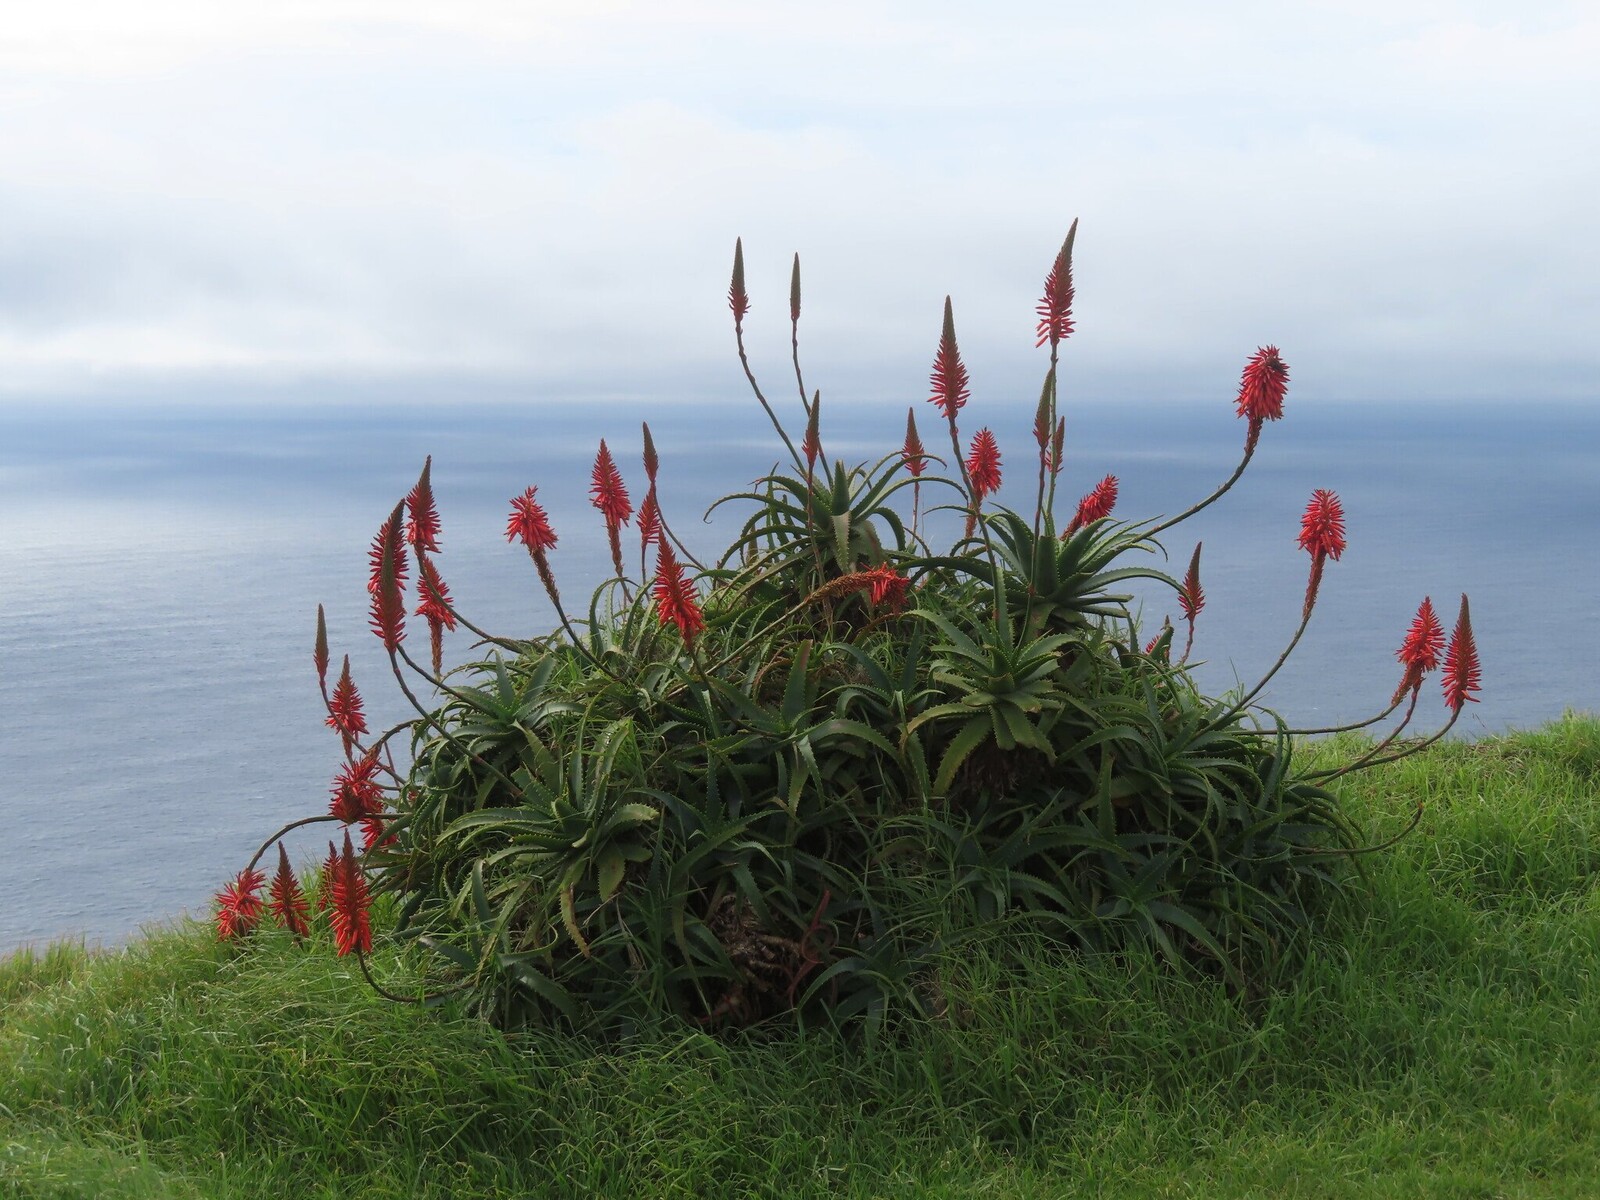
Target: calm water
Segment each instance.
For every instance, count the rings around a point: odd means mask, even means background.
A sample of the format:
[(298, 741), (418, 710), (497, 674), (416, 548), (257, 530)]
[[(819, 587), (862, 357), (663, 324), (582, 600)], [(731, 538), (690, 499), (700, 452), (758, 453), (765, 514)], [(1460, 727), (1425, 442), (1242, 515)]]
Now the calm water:
[[(316, 604), (326, 604), (334, 659), (347, 652), (373, 717), (400, 718), (386, 663), (365, 625), (365, 548), (430, 452), (444, 524), (442, 570), (462, 608), (482, 626), (513, 635), (545, 631), (552, 620), (525, 554), (502, 539), (508, 498), (535, 483), (562, 539), (554, 559), (565, 595), (580, 602), (604, 571), (604, 534), (586, 498), (588, 464), (603, 433), (632, 485), (640, 482), (638, 416), (648, 410), (662, 457), (662, 501), (678, 530), (707, 549), (726, 538), (734, 513), (701, 526), (705, 505), (772, 463), (772, 437), (758, 411), (652, 405), (387, 411), (253, 408), (218, 414), (155, 407), (0, 409), (0, 951), (65, 934), (114, 943), (151, 921), (199, 910), (277, 825), (324, 809), (339, 744), (324, 727), (311, 656)], [(1467, 735), (1541, 723), (1569, 708), (1600, 710), (1596, 537), (1600, 532), (1600, 417), (1594, 410), (1523, 405), (1461, 412), (1368, 406), (1307, 406), (1267, 432), (1251, 470), (1226, 500), (1168, 537), (1176, 574), (1202, 537), (1207, 601), (1194, 651), (1212, 688), (1256, 678), (1294, 630), (1307, 560), (1295, 545), (1299, 514), (1313, 487), (1338, 490), (1346, 507), (1350, 548), (1330, 567), (1312, 629), (1266, 699), (1298, 724), (1329, 724), (1379, 709), (1399, 677), (1393, 652), (1423, 594), (1431, 594), (1449, 628), (1460, 591), (1470, 592), (1484, 666), (1484, 699), (1459, 726)], [(1242, 432), (1224, 405), (1219, 411), (1126, 408), (1075, 414), (1067, 489), (1074, 497), (1110, 470), (1123, 480), (1119, 516), (1176, 511), (1228, 473)], [(830, 430), (829, 451), (854, 460), (899, 446), (904, 410), (860, 410)], [(1023, 508), (1031, 408), (995, 425)], [(1151, 592), (1147, 613), (1156, 621), (1174, 606)], [(295, 846), (302, 863), (318, 854), (315, 832)], [(1425, 694), (1425, 727), (1441, 713), (1436, 690)]]

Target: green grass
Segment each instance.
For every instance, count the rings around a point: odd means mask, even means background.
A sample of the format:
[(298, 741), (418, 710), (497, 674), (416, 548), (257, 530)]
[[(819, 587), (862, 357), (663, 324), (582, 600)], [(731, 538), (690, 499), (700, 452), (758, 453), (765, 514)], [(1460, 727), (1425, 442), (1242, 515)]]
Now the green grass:
[(906, 1029), (874, 1046), (824, 1032), (723, 1040), (684, 1030), (618, 1051), (545, 1034), (509, 1040), (471, 1021), (379, 1001), (346, 964), (270, 935), (241, 955), (197, 927), (149, 936), (121, 953), (94, 955), (65, 946), (0, 963), (0, 1196), (97, 1197), (860, 1196), (1302, 1196), (1577, 1197), (1600, 1191), (1600, 720), (1572, 716), (1538, 732), (1446, 747), (1342, 784), (1353, 817), (1376, 840), (1396, 832), (1425, 798), (1421, 826), (1395, 848), (1365, 859), (1367, 876), (1292, 977), (1242, 1002), (1211, 981), (1178, 977), (1150, 961), (1076, 959), (1037, 948), (1020, 971), (978, 946), (948, 967), (952, 1021)]

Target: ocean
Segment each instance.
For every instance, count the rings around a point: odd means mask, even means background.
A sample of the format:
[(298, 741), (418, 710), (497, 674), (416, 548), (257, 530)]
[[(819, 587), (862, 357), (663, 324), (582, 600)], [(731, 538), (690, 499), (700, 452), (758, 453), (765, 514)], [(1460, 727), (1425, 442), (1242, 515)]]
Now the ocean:
[[(482, 627), (515, 637), (545, 632), (554, 620), (524, 551), (503, 538), (510, 498), (535, 484), (561, 539), (552, 561), (572, 610), (607, 573), (604, 529), (587, 499), (589, 465), (603, 435), (639, 499), (640, 418), (647, 415), (661, 455), (661, 501), (676, 530), (706, 552), (724, 543), (741, 518), (735, 505), (701, 523), (707, 505), (773, 466), (780, 448), (759, 409), (656, 401), (583, 405), (15, 404), (0, 409), (0, 949), (68, 936), (113, 946), (147, 924), (207, 910), (211, 896), (281, 823), (325, 810), (340, 745), (325, 726), (311, 657), (317, 604), (325, 604), (335, 667), (346, 652), (375, 724), (406, 715), (381, 649), (366, 627), (366, 547), (429, 453), (444, 526), (439, 566), (461, 609)], [(1311, 631), (1262, 699), (1297, 725), (1327, 725), (1376, 713), (1400, 678), (1394, 652), (1425, 593), (1450, 629), (1461, 592), (1469, 593), (1483, 664), (1483, 693), (1456, 728), (1465, 737), (1540, 724), (1570, 709), (1600, 711), (1600, 595), (1594, 550), (1600, 530), (1600, 407), (1512, 402), (1498, 407), (1305, 404), (1266, 429), (1251, 468), (1225, 499), (1164, 537), (1175, 575), (1201, 538), (1206, 596), (1193, 654), (1210, 689), (1256, 679), (1296, 627), (1308, 562), (1296, 545), (1300, 514), (1314, 487), (1336, 490), (1346, 509), (1349, 549), (1327, 571)], [(1121, 479), (1118, 517), (1180, 511), (1230, 472), (1244, 431), (1224, 405), (1111, 405), (1070, 412), (1063, 509), (1107, 472)], [(823, 427), (827, 452), (853, 462), (899, 448), (905, 406), (836, 408)], [(1031, 507), (1031, 402), (995, 423), (1009, 476), (1002, 500)], [(943, 431), (931, 406), (917, 405), (925, 444), (937, 454)], [(1139, 600), (1152, 625), (1177, 606), (1148, 588)], [(1430, 683), (1417, 727), (1435, 728), (1444, 708)], [(323, 853), (315, 830), (291, 845), (302, 867)], [(445, 657), (462, 661), (472, 644), (456, 634)]]

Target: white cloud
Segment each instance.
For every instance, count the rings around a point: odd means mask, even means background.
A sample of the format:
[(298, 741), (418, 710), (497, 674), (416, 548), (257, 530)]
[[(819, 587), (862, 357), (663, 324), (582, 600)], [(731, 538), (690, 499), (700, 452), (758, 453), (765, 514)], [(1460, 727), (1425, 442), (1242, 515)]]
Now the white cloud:
[(949, 291), (975, 376), (1007, 387), (1035, 369), (1028, 335), (1035, 290), (1069, 220), (1080, 215), (1080, 368), (1091, 387), (1172, 387), (1228, 375), (1259, 341), (1280, 341), (1301, 385), (1329, 393), (1404, 385), (1437, 396), (1525, 385), (1529, 369), (1560, 362), (1568, 386), (1595, 392), (1596, 252), (1587, 228), (1600, 169), (1592, 121), (1600, 90), (1586, 66), (1600, 51), (1600, 24), (1579, 7), (1508, 19), (1502, 6), (1456, 4), (1143, 5), (1086, 12), (1028, 3), (981, 22), (962, 4), (695, 4), (166, 3), (33, 6), (0, 33), (1, 90), (0, 372), (13, 392), (158, 371), (358, 374), (473, 371), (662, 388), (727, 365), (726, 272), (734, 235), (747, 238), (758, 350), (783, 359), (789, 252), (800, 249), (807, 277), (807, 334), (819, 372), (873, 394), (919, 386)]

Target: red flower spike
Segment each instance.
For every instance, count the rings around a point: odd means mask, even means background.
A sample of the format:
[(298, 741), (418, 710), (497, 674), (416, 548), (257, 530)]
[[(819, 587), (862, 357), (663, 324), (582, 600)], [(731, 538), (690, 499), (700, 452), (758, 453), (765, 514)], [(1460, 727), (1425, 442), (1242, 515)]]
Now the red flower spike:
[(919, 477), (926, 469), (926, 455), (924, 446), (919, 437), (914, 418), (914, 409), (908, 407), (908, 415), (905, 441), (901, 450), (903, 463), (910, 474)]
[(324, 610), (320, 603), (317, 612), (317, 625), (314, 646), (314, 663), (317, 669), (320, 689), (325, 693), (326, 687), (326, 674), (329, 661), (329, 652)]
[(397, 505), (376, 536), (371, 554), (375, 564), (375, 572), (369, 584), (371, 594), (370, 623), (373, 632), (382, 639), (386, 650), (393, 654), (404, 639), (405, 606), (402, 590), (405, 581), (406, 559), (401, 530), (402, 503)]
[(812, 470), (821, 453), (820, 432), (820, 391), (816, 391), (809, 412), (806, 432), (802, 444), (802, 451), (806, 460), (808, 472)]
[(362, 699), (351, 677), (349, 656), (345, 655), (341, 674), (329, 701), (326, 725), (340, 734), (347, 755), (360, 736), (368, 732)]
[(427, 619), (429, 628), (432, 663), (435, 676), (442, 673), (442, 635), (447, 630), (453, 631), (458, 625), (447, 586), (439, 575), (433, 561), (419, 552), (419, 574), (418, 589), (421, 602), (414, 613)]
[(1199, 570), (1202, 543), (1197, 543), (1187, 572), (1178, 594), (1178, 601), (1183, 617), (1192, 625), (1205, 604), (1205, 596), (1200, 583)]
[(1118, 498), (1119, 482), (1116, 476), (1108, 474), (1088, 493), (1081, 499), (1074, 517), (1066, 532), (1070, 534), (1082, 527), (1109, 516), (1114, 508)]
[(396, 840), (393, 834), (385, 834), (386, 823), (382, 817), (375, 816), (363, 817), (361, 823), (364, 851), (369, 851), (376, 847), (392, 844)]
[(1330, 558), (1337, 561), (1346, 547), (1343, 512), (1339, 499), (1335, 493), (1325, 489), (1316, 489), (1302, 517), (1302, 528), (1297, 543), (1315, 559)]
[(633, 507), (620, 474), (603, 438), (592, 471), (591, 498), (592, 505), (601, 512), (608, 524), (627, 524), (631, 518)]
[(899, 612), (904, 608), (910, 584), (910, 580), (885, 564), (864, 573), (868, 581), (869, 598), (874, 605), (884, 605), (892, 612)]
[(352, 952), (370, 953), (372, 945), (369, 912), (370, 898), (364, 873), (354, 853), (350, 835), (347, 830), (342, 854), (334, 874), (330, 910), (330, 921), (335, 938), (337, 954), (342, 957)]
[(360, 760), (347, 761), (336, 774), (331, 790), (329, 813), (344, 823), (349, 824), (382, 811), (382, 788), (377, 779), (379, 767), (376, 750), (367, 752)]
[(743, 318), (749, 310), (750, 304), (745, 288), (745, 274), (742, 247), (742, 239), (736, 239), (736, 249), (731, 282), (728, 295), (729, 305), (735, 317), (736, 330), (741, 327)]
[(1044, 284), (1044, 294), (1036, 309), (1038, 319), (1036, 348), (1049, 341), (1053, 348), (1073, 332), (1074, 324), (1071, 314), (1074, 292), (1072, 277), (1072, 251), (1078, 222), (1075, 218)]
[(1437, 668), (1444, 645), (1444, 634), (1430, 599), (1426, 596), (1396, 655), (1405, 667), (1404, 675), (1391, 700), (1391, 704), (1397, 704), (1407, 691), (1418, 689), (1425, 674)]
[(513, 498), (505, 536), (508, 541), (520, 540), (537, 557), (555, 546), (558, 539), (550, 525), (548, 517), (544, 509), (535, 499), (537, 487), (529, 487), (522, 496)]
[(640, 522), (639, 526), (642, 551), (650, 545), (660, 539), (662, 527), (660, 510), (655, 487), (652, 483), (640, 508)]
[(284, 845), (279, 841), (279, 866), (270, 890), (270, 909), (281, 926), (289, 929), (298, 939), (310, 934), (309, 915), (309, 904), (290, 865)]
[(403, 543), (403, 533), (400, 517), (406, 507), (403, 500), (380, 528), (369, 551), (369, 575), (368, 588), (369, 594), (378, 595), (386, 556), (392, 558), (396, 586), (402, 590), (407, 583), (409, 566)]
[(241, 871), (235, 880), (226, 885), (215, 897), (218, 907), (215, 917), (219, 940), (229, 940), (248, 935), (258, 925), (263, 909), (263, 904), (259, 893), (266, 880), (261, 872), (248, 868)]
[(953, 426), (958, 410), (965, 406), (970, 394), (968, 373), (961, 359), (954, 330), (952, 305), (948, 295), (945, 300), (943, 327), (931, 374), (932, 393), (930, 399)]
[(677, 626), (686, 643), (692, 645), (694, 636), (705, 628), (703, 616), (694, 587), (685, 574), (682, 565), (677, 561), (664, 534), (658, 540), (657, 577), (653, 592), (662, 624), (671, 623)]
[(1288, 370), (1274, 345), (1260, 348), (1248, 361), (1242, 373), (1240, 390), (1237, 400), (1237, 415), (1249, 419), (1245, 457), (1253, 453), (1265, 420), (1281, 420), (1283, 400), (1289, 380)]
[(972, 442), (966, 465), (976, 500), (996, 491), (1001, 484), (1001, 456), (996, 440), (989, 428), (985, 427), (976, 434)]
[(322, 865), (319, 878), (316, 906), (318, 912), (326, 911), (332, 902), (333, 886), (339, 870), (339, 853), (334, 843), (330, 840), (328, 854)]
[(1447, 706), (1458, 714), (1466, 701), (1478, 702), (1471, 693), (1479, 691), (1481, 671), (1471, 624), (1467, 596), (1463, 593), (1457, 623), (1451, 637), (1446, 653), (1441, 684)]
[(800, 263), (798, 252), (794, 256), (790, 287), (790, 307), (792, 324), (797, 324), (800, 316), (801, 304)]
[(416, 485), (408, 495), (406, 502), (408, 514), (406, 529), (406, 540), (417, 552), (438, 553), (440, 549), (438, 540), (440, 532), (440, 520), (431, 486), (431, 455), (429, 455)]
[(642, 423), (643, 439), (643, 462), (648, 481), (652, 486), (656, 483), (659, 461), (650, 431), (647, 423)]

